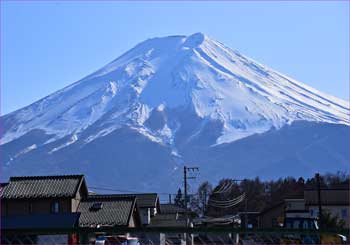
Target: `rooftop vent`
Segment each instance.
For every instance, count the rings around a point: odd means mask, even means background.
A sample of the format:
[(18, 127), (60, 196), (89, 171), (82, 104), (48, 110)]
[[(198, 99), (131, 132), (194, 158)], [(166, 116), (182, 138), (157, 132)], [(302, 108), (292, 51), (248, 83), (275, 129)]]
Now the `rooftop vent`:
[(93, 203), (93, 204), (90, 208), (90, 210), (94, 211), (98, 211), (98, 210), (102, 209), (103, 205), (103, 203), (99, 202), (97, 203)]

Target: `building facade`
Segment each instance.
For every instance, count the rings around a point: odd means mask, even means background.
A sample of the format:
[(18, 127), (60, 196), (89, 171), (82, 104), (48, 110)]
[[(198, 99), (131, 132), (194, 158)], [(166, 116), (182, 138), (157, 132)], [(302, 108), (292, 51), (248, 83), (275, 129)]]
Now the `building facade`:
[(82, 198), (86, 198), (88, 193), (86, 183), (83, 175), (67, 175), (63, 176), (43, 176), (21, 177), (11, 177), (8, 183), (3, 185), (1, 193), (1, 217), (18, 216), (36, 214), (48, 214), (71, 213), (76, 212)]
[[(90, 195), (83, 175), (63, 175), (61, 176), (40, 176), (18, 177), (11, 177), (8, 183), (2, 183), (0, 186), (1, 210), (1, 233), (9, 236), (2, 236), (1, 243), (8, 243), (10, 235), (18, 237), (21, 232), (27, 230), (36, 230), (49, 229), (50, 231), (67, 230), (67, 234), (58, 235), (63, 243), (78, 243), (79, 239), (83, 241), (88, 241), (86, 236), (81, 236), (70, 231), (85, 227), (94, 228), (110, 227), (123, 228), (133, 228), (142, 226), (138, 208), (136, 196)], [(41, 235), (31, 236), (31, 242), (41, 244), (46, 238)]]
[[(324, 186), (320, 188), (321, 204), (322, 211), (329, 212), (332, 216), (337, 217), (345, 223), (345, 228), (350, 228), (350, 194), (349, 196), (350, 190), (349, 185), (344, 184), (342, 185), (336, 185), (329, 187)], [(319, 217), (318, 193), (317, 188), (313, 186), (307, 186), (304, 191), (304, 196), (306, 208), (308, 209), (312, 217)]]

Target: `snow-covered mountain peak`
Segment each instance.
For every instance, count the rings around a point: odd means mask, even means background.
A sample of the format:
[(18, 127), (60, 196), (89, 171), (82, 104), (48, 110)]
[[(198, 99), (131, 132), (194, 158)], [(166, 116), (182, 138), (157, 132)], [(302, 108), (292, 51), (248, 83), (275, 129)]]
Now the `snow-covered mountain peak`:
[(195, 48), (202, 44), (204, 41), (210, 39), (206, 35), (200, 32), (193, 34), (187, 37), (183, 44), (183, 47), (191, 48)]
[[(176, 134), (188, 122), (175, 113), (184, 111), (202, 119), (204, 123), (219, 123), (220, 133), (216, 140), (217, 144), (233, 141), (257, 133), (261, 133), (273, 128), (278, 128), (297, 120), (315, 121), (349, 125), (349, 109), (348, 102), (323, 93), (273, 70), (231, 49), (202, 33), (196, 33), (189, 36), (174, 36), (148, 39), (97, 71), (77, 82), (24, 108), (9, 114), (3, 117), (4, 131), (1, 139), (3, 144), (11, 141), (35, 129), (40, 129), (53, 136), (55, 140), (74, 134), (75, 141), (69, 140), (68, 144), (73, 144), (87, 129), (92, 128), (86, 137), (87, 142), (106, 135), (121, 127), (128, 127), (135, 130), (156, 142), (167, 144), (173, 144)], [(199, 126), (197, 135), (203, 130)]]

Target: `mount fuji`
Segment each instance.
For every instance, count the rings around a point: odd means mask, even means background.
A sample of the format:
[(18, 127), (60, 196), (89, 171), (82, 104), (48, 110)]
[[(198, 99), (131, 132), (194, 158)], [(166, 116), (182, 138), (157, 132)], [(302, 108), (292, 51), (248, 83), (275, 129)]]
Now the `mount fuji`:
[(188, 36), (176, 36), (148, 39), (92, 74), (30, 105), (1, 117), (2, 129), (1, 138), (2, 178), (6, 179), (12, 175), (28, 175), (82, 173), (86, 175), (89, 184), (101, 186), (142, 191), (174, 191), (181, 183), (181, 168), (184, 164), (195, 165), (200, 168), (202, 180), (216, 181), (225, 177), (252, 177), (273, 178), (285, 176), (310, 176), (317, 172), (336, 171), (340, 170), (349, 171), (350, 162), (349, 143), (350, 133), (349, 102), (326, 94), (271, 69), (227, 47), (221, 43), (201, 33)]

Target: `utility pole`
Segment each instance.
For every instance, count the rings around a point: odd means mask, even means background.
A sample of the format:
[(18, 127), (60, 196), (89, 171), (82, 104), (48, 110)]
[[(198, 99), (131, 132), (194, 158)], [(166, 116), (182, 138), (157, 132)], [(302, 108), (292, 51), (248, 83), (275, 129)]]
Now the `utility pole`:
[(323, 216), (322, 212), (321, 195), (321, 184), (320, 177), (319, 173), (316, 173), (315, 179), (316, 178), (317, 189), (317, 193), (318, 199), (317, 197), (318, 205), (319, 217), (320, 229), (323, 229)]
[(187, 208), (187, 169), (185, 165), (184, 167), (184, 203), (186, 210)]
[(248, 218), (247, 209), (248, 201), (247, 203), (247, 198), (245, 198), (245, 229), (249, 228), (248, 227)]
[(197, 167), (188, 167), (184, 166), (184, 194), (185, 204), (185, 208), (187, 208), (188, 200), (188, 186), (187, 181), (190, 179), (194, 179), (197, 177), (191, 176), (187, 176), (187, 171), (199, 171), (199, 168)]
[(187, 180), (190, 179), (194, 179), (197, 177), (191, 176), (187, 176), (187, 171), (199, 171), (199, 168), (197, 167), (188, 167), (184, 166), (184, 200), (186, 212), (186, 226), (187, 228), (189, 224), (189, 220), (188, 209), (188, 187)]
[(203, 207), (202, 208), (203, 216), (204, 216), (206, 208), (207, 198), (207, 193), (205, 190), (204, 194)]

